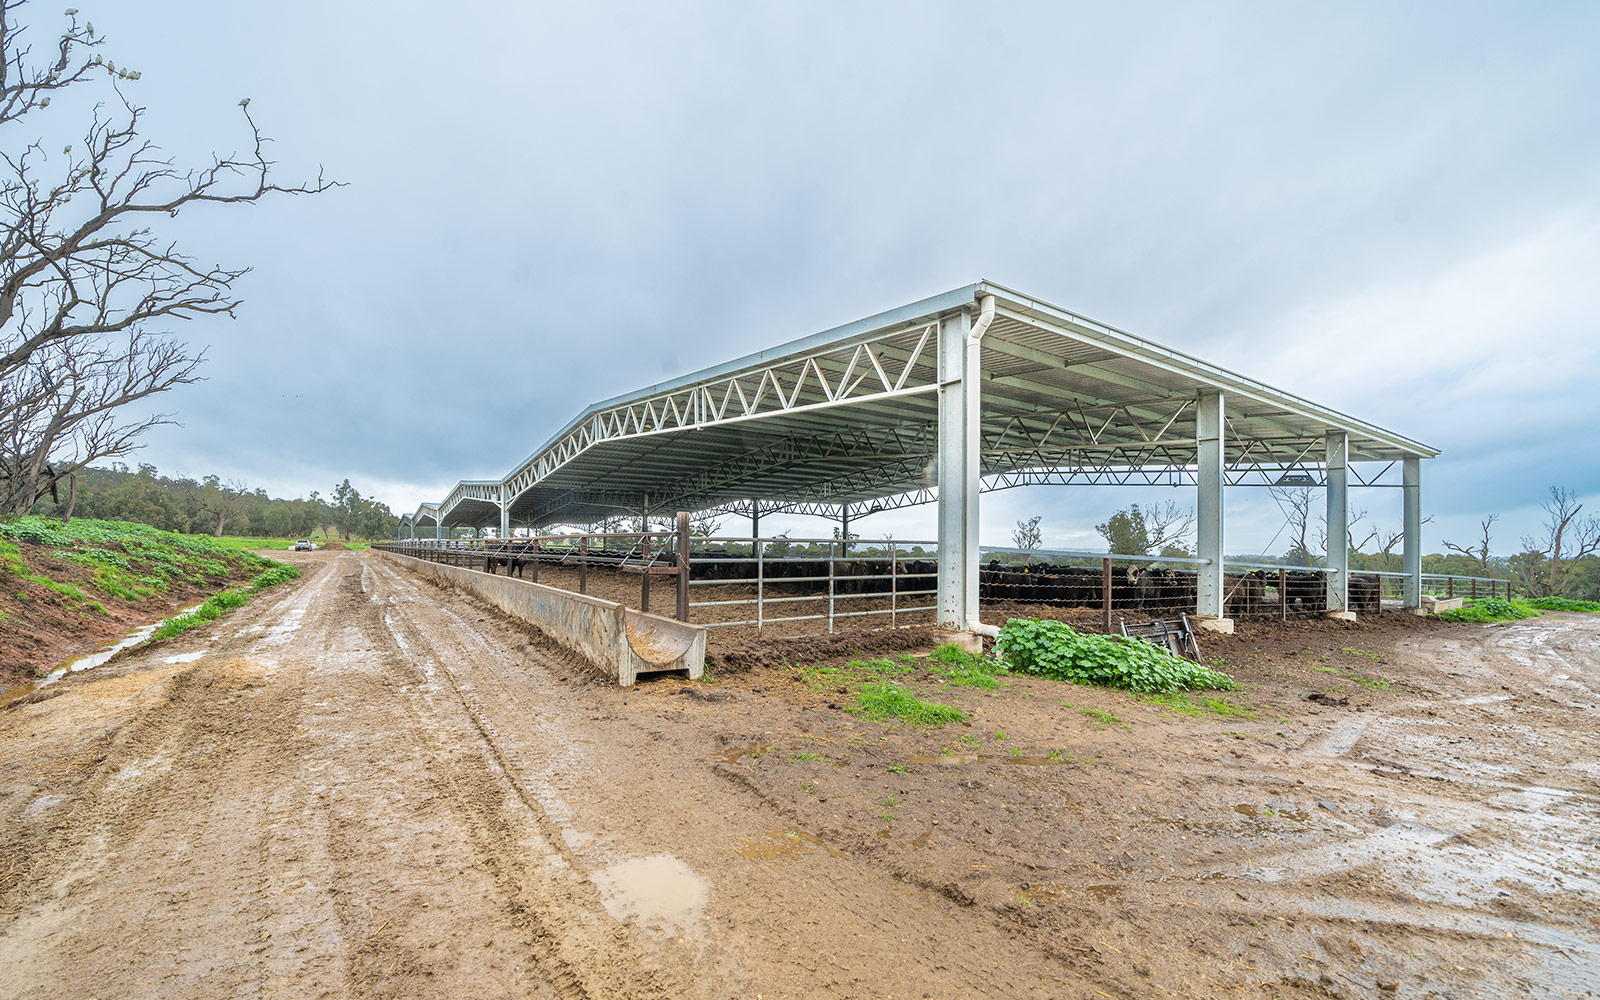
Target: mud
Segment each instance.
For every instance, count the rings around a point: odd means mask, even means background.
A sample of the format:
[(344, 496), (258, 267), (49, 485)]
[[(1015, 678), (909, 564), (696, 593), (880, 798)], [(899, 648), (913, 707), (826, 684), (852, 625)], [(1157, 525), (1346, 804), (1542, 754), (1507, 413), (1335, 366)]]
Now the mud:
[(1600, 990), (1600, 736), (1600, 619), (1560, 614), (1503, 627), (1429, 625), (1396, 617), (1255, 631), (1205, 644), (1245, 686), (1194, 715), (1118, 693), (1019, 678), (993, 691), (951, 688), (920, 666), (905, 682), (925, 697), (963, 706), (972, 723), (927, 731), (860, 719), (835, 689), (813, 690), (794, 667), (855, 655), (859, 635), (762, 653), (700, 685), (666, 677), (620, 691), (527, 628), (363, 553), (299, 555), (307, 575), (199, 633), (58, 682), (59, 695), (0, 714), (0, 996), (809, 997), (1572, 997)]

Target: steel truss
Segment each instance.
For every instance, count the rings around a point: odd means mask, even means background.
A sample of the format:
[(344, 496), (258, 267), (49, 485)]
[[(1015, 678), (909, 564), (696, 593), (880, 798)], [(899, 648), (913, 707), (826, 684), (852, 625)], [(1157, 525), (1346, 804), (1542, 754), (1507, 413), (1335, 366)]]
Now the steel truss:
[[(864, 404), (937, 390), (937, 367), (929, 346), (937, 334), (937, 323), (921, 323), (886, 331), (858, 344), (826, 350), (627, 403), (595, 413), (513, 473), (508, 482), (511, 501), (597, 444), (855, 404)], [(883, 341), (915, 335), (914, 345), (907, 351), (889, 351)]]

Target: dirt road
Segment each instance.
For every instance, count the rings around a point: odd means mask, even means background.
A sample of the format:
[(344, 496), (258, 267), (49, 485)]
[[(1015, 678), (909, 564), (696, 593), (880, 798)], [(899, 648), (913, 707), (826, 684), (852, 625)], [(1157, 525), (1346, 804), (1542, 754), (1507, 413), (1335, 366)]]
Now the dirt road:
[(792, 997), (1585, 996), (1600, 988), (1600, 788), (1600, 621), (1565, 615), (1500, 629), (1308, 633), (1305, 664), (1230, 646), (1229, 666), (1250, 682), (1248, 711), (1192, 716), (1108, 693), (1025, 679), (996, 692), (950, 693), (974, 714), (973, 726), (927, 732), (868, 722), (829, 706), (836, 694), (776, 665), (697, 686), (668, 679), (623, 692), (596, 682), (585, 665), (461, 594), (429, 586), (372, 554), (319, 553), (302, 558), (306, 576), (201, 634), (61, 683), (58, 696), (0, 712), (0, 996)]

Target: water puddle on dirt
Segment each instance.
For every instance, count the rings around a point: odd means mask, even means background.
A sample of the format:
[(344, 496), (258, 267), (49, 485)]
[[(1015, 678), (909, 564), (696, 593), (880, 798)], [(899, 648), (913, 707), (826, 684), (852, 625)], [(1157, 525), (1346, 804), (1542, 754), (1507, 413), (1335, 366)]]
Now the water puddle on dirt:
[[(0, 708), (4, 708), (44, 687), (52, 684), (71, 673), (76, 673), (93, 669), (104, 664), (121, 651), (145, 642), (168, 618), (132, 630), (117, 642), (92, 653), (72, 660), (52, 671), (42, 679), (15, 686), (0, 693)], [(174, 619), (201, 606), (197, 604), (174, 613)], [(164, 662), (188, 662), (169, 659)], [(201, 654), (194, 654), (196, 660)]]
[(915, 755), (908, 758), (909, 763), (916, 764), (968, 764), (977, 762), (980, 758), (979, 754), (972, 752), (959, 752), (950, 754), (930, 755)]
[(1281, 817), (1299, 822), (1304, 822), (1310, 817), (1307, 811), (1288, 809), (1276, 809), (1269, 806), (1258, 806), (1247, 803), (1242, 803), (1234, 806), (1233, 811), (1242, 815), (1253, 818), (1260, 818)]
[(824, 850), (835, 856), (842, 856), (842, 852), (830, 847), (812, 833), (790, 829), (776, 829), (759, 836), (739, 841), (735, 849), (740, 856), (753, 861), (792, 861), (818, 850)]
[(1063, 764), (1067, 762), (1058, 757), (1018, 755), (1007, 758), (1007, 764), (1021, 766), (1051, 766)]
[(660, 854), (625, 861), (594, 872), (591, 877), (599, 889), (605, 909), (620, 922), (633, 922), (680, 936), (702, 939), (708, 934), (703, 912), (708, 896), (708, 884), (680, 860), (670, 855)]
[(165, 664), (180, 664), (194, 662), (205, 656), (208, 650), (202, 650), (200, 651), (173, 655), (163, 658), (161, 662)]
[(745, 756), (759, 756), (768, 752), (772, 749), (772, 745), (763, 743), (740, 747), (729, 747), (723, 752), (722, 759), (725, 763), (732, 764), (736, 763)]

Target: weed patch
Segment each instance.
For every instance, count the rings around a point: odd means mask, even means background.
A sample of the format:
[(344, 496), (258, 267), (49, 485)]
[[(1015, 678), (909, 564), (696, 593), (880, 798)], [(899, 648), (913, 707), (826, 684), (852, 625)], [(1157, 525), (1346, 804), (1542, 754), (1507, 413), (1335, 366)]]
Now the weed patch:
[(1575, 600), (1562, 597), (1551, 596), (1514, 601), (1516, 605), (1543, 611), (1600, 613), (1600, 602), (1583, 600)]
[(1230, 676), (1212, 668), (1174, 657), (1147, 642), (1120, 636), (1084, 634), (1059, 621), (1035, 619), (1012, 619), (1002, 627), (995, 649), (1012, 671), (1078, 683), (1130, 689), (1141, 692), (1168, 692), (1200, 688), (1230, 690), (1238, 687)]
[(1508, 620), (1520, 620), (1536, 616), (1538, 611), (1530, 607), (1519, 607), (1518, 603), (1497, 598), (1485, 598), (1474, 601), (1470, 607), (1439, 612), (1436, 617), (1442, 620), (1461, 622), (1480, 623)]
[(897, 718), (914, 725), (940, 726), (966, 721), (966, 714), (957, 707), (922, 700), (892, 681), (864, 684), (858, 693), (857, 705), (852, 709), (865, 717), (877, 720)]

